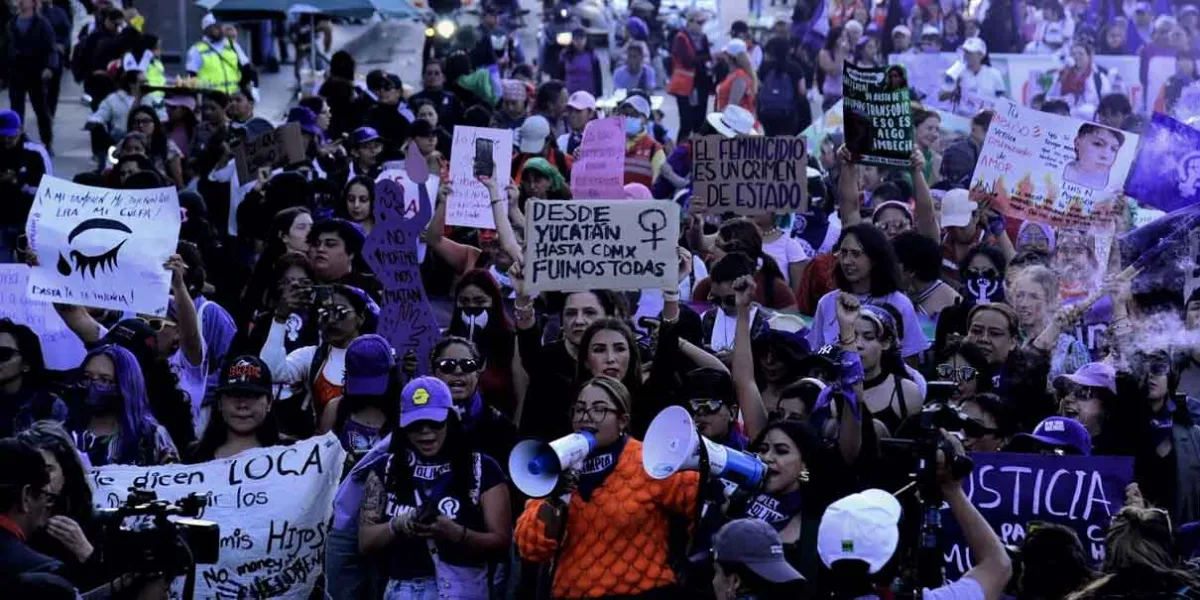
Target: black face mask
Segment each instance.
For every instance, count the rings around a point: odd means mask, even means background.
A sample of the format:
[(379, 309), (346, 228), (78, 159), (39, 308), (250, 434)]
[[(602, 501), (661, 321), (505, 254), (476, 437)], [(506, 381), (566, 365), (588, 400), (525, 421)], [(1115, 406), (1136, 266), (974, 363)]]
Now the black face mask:
[(473, 341), (482, 336), (489, 322), (489, 314), (487, 309), (483, 307), (463, 307), (459, 309), (460, 313), (459, 321), (467, 328), (467, 337)]
[(101, 413), (106, 412), (118, 406), (121, 400), (121, 395), (119, 390), (115, 384), (96, 382), (94, 381), (88, 384), (85, 400), (85, 405), (96, 413)]
[(1003, 287), (999, 273), (994, 269), (989, 268), (980, 270), (968, 270), (964, 272), (963, 283), (969, 297), (975, 303), (1003, 302), (1004, 298)]

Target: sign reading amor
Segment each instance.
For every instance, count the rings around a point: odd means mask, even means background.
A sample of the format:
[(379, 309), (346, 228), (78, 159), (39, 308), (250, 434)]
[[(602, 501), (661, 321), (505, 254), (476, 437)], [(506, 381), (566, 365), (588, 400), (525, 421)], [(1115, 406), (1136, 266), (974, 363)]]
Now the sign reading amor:
[(799, 136), (725, 138), (721, 136), (704, 136), (694, 140), (692, 177), (694, 189), (691, 212), (718, 213), (732, 212), (747, 215), (801, 212), (807, 185), (807, 158), (804, 138)]
[(526, 245), (524, 276), (530, 291), (574, 291), (596, 289), (631, 290), (662, 287), (675, 283), (677, 276), (676, 252), (680, 218), (678, 206), (668, 201), (599, 200), (550, 201), (537, 199), (531, 203)]

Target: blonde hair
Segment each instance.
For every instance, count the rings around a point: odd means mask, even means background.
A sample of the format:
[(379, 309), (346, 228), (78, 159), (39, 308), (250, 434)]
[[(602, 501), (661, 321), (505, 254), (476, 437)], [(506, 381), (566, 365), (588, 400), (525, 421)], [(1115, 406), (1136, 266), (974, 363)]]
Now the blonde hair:
[[(1200, 589), (1200, 578), (1189, 572), (1177, 568), (1174, 556), (1171, 522), (1168, 513), (1162, 509), (1125, 506), (1114, 518), (1105, 537), (1106, 554), (1103, 568), (1104, 576), (1069, 596), (1068, 600), (1106, 597), (1105, 586), (1118, 576), (1138, 577), (1139, 587), (1164, 587), (1188, 586)], [(1156, 583), (1142, 582), (1148, 573)]]
[(1014, 289), (1023, 279), (1029, 279), (1035, 284), (1042, 288), (1046, 295), (1046, 300), (1049, 305), (1061, 304), (1055, 300), (1060, 298), (1060, 281), (1058, 275), (1050, 269), (1041, 265), (1028, 265), (1012, 271), (1011, 284)]
[(748, 74), (751, 80), (751, 84), (748, 93), (753, 94), (757, 94), (759, 87), (759, 81), (757, 73), (754, 68), (748, 51), (734, 56), (733, 58), (734, 62), (737, 66)]

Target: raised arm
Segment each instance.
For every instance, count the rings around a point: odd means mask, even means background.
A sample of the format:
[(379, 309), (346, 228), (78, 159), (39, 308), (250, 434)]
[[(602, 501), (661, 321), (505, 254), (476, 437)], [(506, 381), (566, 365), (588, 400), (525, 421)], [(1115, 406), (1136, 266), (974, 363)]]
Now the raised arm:
[[(986, 600), (996, 600), (1001, 596), (1012, 573), (1011, 561), (1000, 538), (974, 505), (970, 501), (963, 490), (961, 482), (953, 479), (943, 465), (944, 455), (939, 451), (939, 472), (943, 496), (950, 506), (954, 518), (961, 528), (976, 565), (963, 576), (978, 581)], [(942, 431), (943, 436), (952, 446), (957, 454), (963, 454), (961, 443), (954, 437)]]
[(753, 440), (765, 428), (767, 421), (767, 412), (754, 376), (754, 361), (751, 346), (751, 329), (752, 299), (756, 286), (752, 276), (746, 275), (735, 281), (733, 286), (737, 308), (734, 345), (732, 355), (732, 378), (735, 392), (743, 417), (747, 436)]
[(928, 183), (924, 175), (925, 161), (923, 153), (918, 149), (914, 149), (912, 158), (913, 164), (912, 174), (914, 185), (914, 214), (915, 226), (918, 232), (940, 244), (940, 229), (935, 212), (933, 200)]
[(174, 302), (180, 348), (190, 365), (199, 366), (204, 360), (204, 344), (194, 303), (183, 278), (183, 273), (188, 267), (179, 254), (173, 254), (164, 266), (172, 272), (171, 286)]
[(860, 211), (860, 192), (858, 182), (858, 169), (848, 149), (843, 145), (837, 151), (841, 166), (839, 175), (838, 194), (839, 217), (842, 223), (843, 229), (862, 222)]
[(489, 190), (490, 204), (498, 238), (502, 247), (516, 263), (523, 261), (523, 254), (519, 240), (513, 228), (509, 218), (509, 203), (515, 199), (516, 188), (510, 185), (506, 187), (507, 198), (501, 196), (495, 180), (487, 176), (479, 176), (479, 181)]

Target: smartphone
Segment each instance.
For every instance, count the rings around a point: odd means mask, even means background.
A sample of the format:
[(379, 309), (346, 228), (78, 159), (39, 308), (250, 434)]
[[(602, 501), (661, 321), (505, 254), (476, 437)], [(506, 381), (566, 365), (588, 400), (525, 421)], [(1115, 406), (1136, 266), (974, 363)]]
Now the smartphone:
[(313, 285), (311, 291), (313, 305), (318, 307), (332, 304), (333, 287), (329, 285)]
[(493, 153), (494, 141), (486, 138), (477, 138), (475, 142), (475, 155), (473, 163), (474, 173), (475, 177), (486, 176), (494, 176), (495, 165), (493, 158)]
[(440, 513), (436, 502), (425, 502), (417, 509), (417, 513), (414, 517), (415, 521), (423, 525), (432, 525), (436, 520)]

